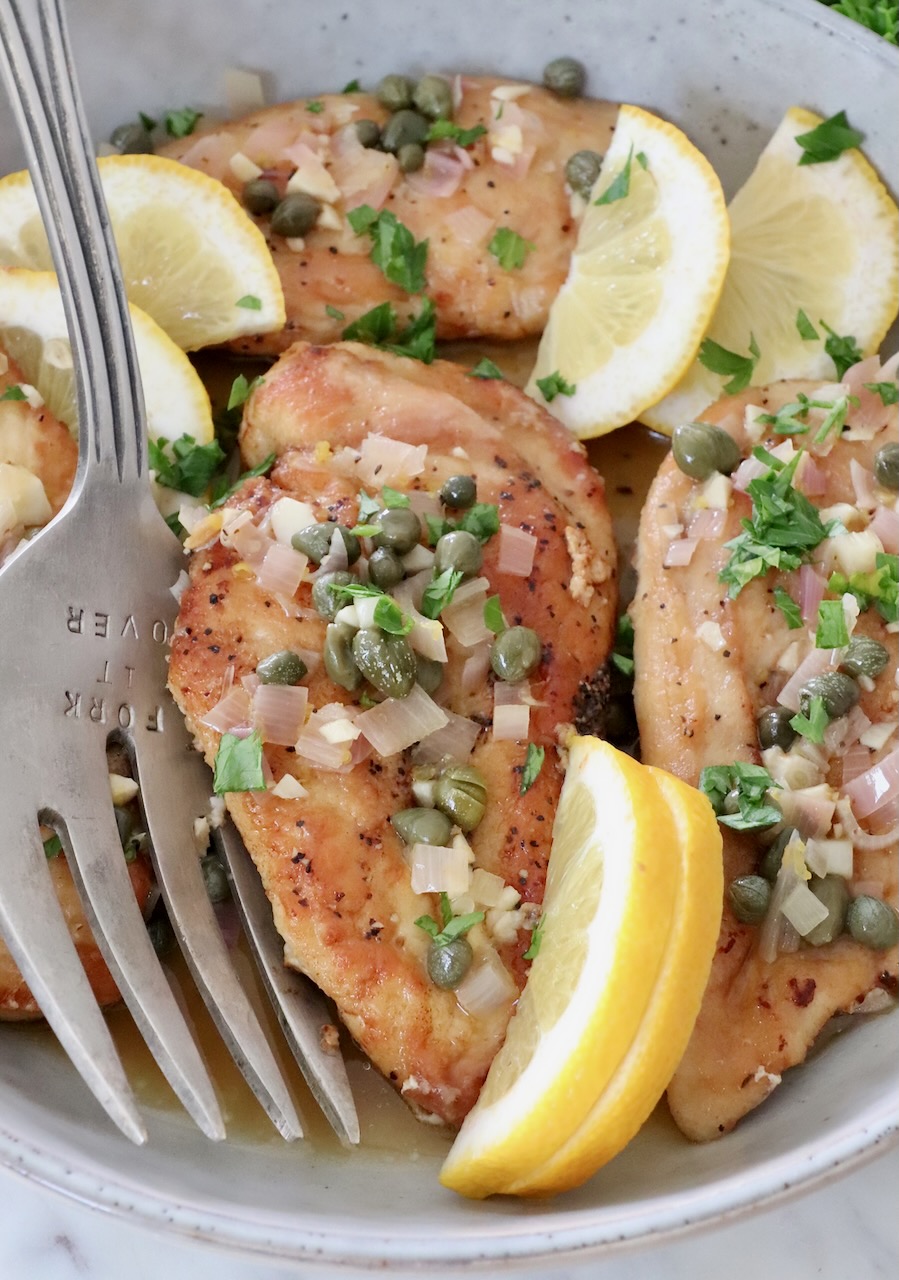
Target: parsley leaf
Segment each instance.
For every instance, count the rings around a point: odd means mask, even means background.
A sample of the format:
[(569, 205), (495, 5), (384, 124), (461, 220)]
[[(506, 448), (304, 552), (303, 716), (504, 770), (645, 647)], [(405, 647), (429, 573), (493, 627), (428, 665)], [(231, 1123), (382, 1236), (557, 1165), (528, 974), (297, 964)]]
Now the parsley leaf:
[(336, 321), (341, 322), (345, 321), (345, 315), (342, 311), (330, 304), (325, 304), (325, 311), (328, 316)]
[(497, 504), (481, 503), (476, 503), (464, 512), (456, 527), (461, 530), (471, 533), (483, 544), (500, 531), (499, 513)]
[(410, 293), (422, 293), (426, 286), (424, 271), (428, 250), (428, 240), (417, 242), (408, 228), (389, 210), (375, 211), (370, 205), (362, 205), (348, 212), (347, 217), (354, 232), (358, 235), (368, 232), (374, 242), (370, 257), (373, 263), (380, 268), (386, 278)]
[(152, 133), (157, 127), (158, 121), (142, 111), (138, 111), (138, 117), (140, 122), (143, 127), (148, 133)]
[(804, 626), (799, 606), (782, 586), (776, 586), (773, 593), (775, 603), (786, 619), (789, 629), (796, 629)]
[(173, 442), (162, 438), (148, 441), (149, 462), (156, 475), (157, 482), (165, 487), (197, 497), (205, 492), (213, 476), (225, 459), (224, 452), (216, 440), (198, 446), (194, 437), (185, 434)]
[(820, 336), (812, 324), (805, 312), (801, 308), (797, 311), (796, 322), (796, 328), (801, 338), (806, 341), (818, 340)]
[(360, 522), (367, 523), (372, 515), (377, 514), (381, 509), (381, 504), (378, 499), (370, 495), (362, 489), (359, 495), (359, 510), (358, 514)]
[(504, 380), (504, 375), (497, 365), (490, 358), (482, 357), (468, 372), (468, 376), (484, 379), (493, 379)]
[(244, 374), (238, 374), (233, 381), (226, 406), (229, 411), (242, 406), (256, 388), (262, 384), (264, 379), (260, 374), (249, 381)]
[(464, 576), (461, 571), (448, 568), (432, 579), (425, 588), (420, 607), (420, 611), (426, 618), (433, 619), (438, 618), (442, 610), (450, 604), (457, 588), (462, 581)]
[(730, 378), (723, 388), (725, 394), (735, 395), (750, 385), (760, 353), (753, 334), (750, 334), (749, 355), (743, 356), (738, 353), (730, 351), (708, 337), (702, 341), (698, 357), (700, 363), (711, 372)]
[(383, 505), (386, 509), (406, 508), (410, 507), (410, 500), (407, 495), (389, 486), (386, 485), (382, 487), (381, 494)]
[(874, 571), (861, 572), (846, 576), (836, 572), (832, 574), (827, 584), (828, 590), (840, 595), (847, 593), (854, 595), (863, 611), (875, 604), (879, 613), (888, 621), (897, 621), (897, 583), (896, 556), (877, 552)]
[(167, 112), (164, 117), (164, 121), (166, 132), (171, 138), (182, 138), (192, 134), (203, 114), (190, 108)]
[(55, 834), (43, 841), (43, 846), (46, 858), (51, 859), (62, 853), (62, 845), (59, 836)]
[(823, 698), (818, 695), (811, 699), (807, 716), (800, 712), (790, 719), (790, 725), (797, 733), (814, 743), (821, 744), (829, 721)]
[(373, 619), (376, 625), (389, 634), (401, 636), (409, 635), (414, 626), (414, 620), (404, 613), (396, 602), (384, 594), (377, 602), (374, 610)]
[(526, 794), (534, 784), (542, 769), (545, 758), (545, 749), (530, 742), (527, 747), (525, 762), (522, 772), (519, 790), (520, 795)]
[(358, 597), (365, 598), (375, 598), (385, 596), (385, 591), (371, 584), (357, 582), (346, 584), (341, 584), (332, 582), (327, 585), (329, 590), (336, 595), (350, 599)]
[(642, 168), (647, 172), (649, 168), (649, 162), (645, 152), (641, 151), (636, 153), (635, 158)]
[(228, 485), (226, 477), (220, 477), (213, 487), (212, 500), (210, 504), (210, 509), (216, 509), (225, 503), (232, 495), (238, 491), (246, 480), (264, 475), (273, 467), (276, 460), (276, 453), (271, 453), (256, 466), (240, 474), (232, 484)]
[(823, 0), (829, 7), (868, 28), (895, 46), (899, 40), (899, 4), (892, 0)]
[[(760, 766), (738, 762), (731, 765), (708, 766), (702, 770), (699, 782), (699, 790), (708, 797), (720, 823), (736, 830), (762, 829), (781, 821), (783, 816), (779, 808), (768, 801), (766, 792), (779, 786), (766, 770)], [(725, 805), (736, 801), (739, 810), (734, 813), (727, 812)]]
[(558, 370), (544, 377), (536, 380), (536, 384), (546, 402), (550, 403), (558, 395), (572, 396), (576, 390), (576, 384), (569, 383)]
[(251, 310), (262, 310), (262, 305), (260, 298), (255, 295), (247, 294), (239, 298), (235, 304), (236, 306)]
[(341, 91), (341, 93), (346, 94), (361, 92), (360, 82), (358, 78), (354, 78), (345, 85)]
[(221, 737), (214, 764), (214, 778), (213, 789), (216, 794), (266, 789), (262, 763), (263, 755), (261, 737), (257, 730), (244, 739), (226, 732)]
[(511, 228), (505, 227), (498, 227), (487, 247), (489, 252), (494, 256), (504, 270), (520, 269), (524, 264), (528, 254), (536, 247), (532, 242), (526, 240)]
[(444, 947), (457, 938), (462, 936), (485, 918), (484, 912), (476, 912), (454, 917), (448, 896), (443, 892), (440, 897), (441, 927), (429, 916), (421, 916), (414, 921), (415, 925), (424, 930), (438, 947)]
[(324, 109), (324, 104), (320, 101), (314, 100), (306, 103), (306, 111), (313, 114), (318, 114), (322, 113)]
[(462, 148), (468, 148), (476, 141), (487, 133), (485, 126), (479, 124), (467, 129), (462, 127), (448, 119), (438, 119), (431, 124), (426, 138), (426, 142), (450, 139)]
[(27, 398), (20, 385), (15, 384), (7, 387), (0, 396), (0, 401), (17, 401), (15, 402), (25, 401)]
[(592, 203), (597, 206), (606, 205), (616, 202), (626, 197), (629, 193), (632, 162), (634, 153), (631, 145), (625, 165), (602, 195)]
[(803, 153), (799, 161), (800, 166), (825, 162), (835, 159), (845, 151), (859, 147), (864, 138), (863, 133), (850, 127), (845, 111), (840, 111), (811, 130), (794, 138)]
[(880, 576), (880, 594), (876, 604), (877, 610), (886, 621), (896, 623), (899, 619), (899, 557), (894, 553), (876, 553), (875, 570)]
[(359, 341), (373, 345), (382, 345), (396, 334), (396, 314), (392, 304), (388, 301), (375, 306), (344, 329), (342, 333), (342, 339)]
[(863, 384), (865, 388), (878, 395), (885, 406), (890, 406), (899, 402), (899, 385), (895, 382), (879, 382), (875, 383), (867, 383)]
[(530, 943), (528, 948), (523, 954), (523, 959), (534, 960), (539, 953), (541, 947), (543, 931), (545, 926), (545, 916), (541, 916), (532, 934)]
[(825, 342), (825, 351), (833, 359), (836, 369), (837, 376), (840, 380), (848, 369), (863, 359), (863, 354), (859, 348), (854, 337), (850, 335), (844, 336), (839, 335), (823, 321), (819, 321), (829, 335)]
[(634, 642), (635, 636), (633, 622), (628, 613), (622, 613), (618, 619), (616, 633), (616, 644), (610, 656), (611, 662), (622, 674), (629, 677), (634, 674)]
[(503, 614), (499, 595), (492, 595), (484, 602), (483, 613), (485, 626), (494, 634), (499, 635), (505, 630), (507, 625)]
[(372, 308), (343, 330), (342, 337), (346, 340), (354, 340), (377, 346), (397, 354), (417, 359), (427, 364), (432, 362), (436, 353), (436, 312), (432, 300), (425, 297), (421, 310), (404, 329), (397, 333), (397, 317), (394, 307), (389, 301)]
[(815, 644), (817, 648), (828, 649), (841, 648), (849, 644), (849, 635), (842, 603), (842, 600), (822, 600), (819, 605)]

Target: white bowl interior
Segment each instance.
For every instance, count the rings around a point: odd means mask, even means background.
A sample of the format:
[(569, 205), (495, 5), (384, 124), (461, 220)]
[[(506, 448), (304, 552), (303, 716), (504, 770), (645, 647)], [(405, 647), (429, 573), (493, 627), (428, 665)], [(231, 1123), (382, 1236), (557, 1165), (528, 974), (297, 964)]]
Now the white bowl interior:
[[(899, 1087), (894, 1024), (877, 1016), (842, 1036), (786, 1081), (735, 1133), (715, 1144), (694, 1147), (679, 1136), (662, 1108), (627, 1151), (582, 1189), (552, 1203), (466, 1203), (441, 1189), (435, 1178), (445, 1141), (409, 1119), (402, 1104), (383, 1085), (363, 1149), (348, 1156), (332, 1143), (287, 1145), (257, 1125), (213, 1149), (178, 1111), (149, 1107), (150, 1144), (138, 1151), (117, 1136), (46, 1033), (23, 1028), (0, 1029), (0, 1160), (30, 1176), (101, 1207), (230, 1245), (284, 1256), (400, 1266), (545, 1257), (669, 1231), (757, 1204), (834, 1172), (864, 1155), (896, 1130)], [(368, 86), (387, 70), (465, 70), (537, 79), (548, 56), (572, 52), (587, 62), (592, 94), (647, 105), (683, 126), (714, 163), (729, 195), (741, 183), (786, 107), (799, 102), (828, 116), (843, 107), (866, 136), (865, 151), (895, 190), (899, 185), (899, 141), (893, 116), (899, 79), (899, 53), (809, 0), (596, 0), (592, 3), (444, 0), (344, 0), (339, 6), (252, 0), (156, 0), (149, 6), (113, 4), (111, 0), (73, 0), (70, 17), (81, 79), (98, 139), (140, 109), (152, 114), (185, 104), (222, 110), (222, 71), (233, 65), (264, 72), (271, 100), (341, 86), (356, 75)], [(0, 104), (0, 171), (20, 166), (21, 155), (5, 104)], [(361, 1062), (352, 1064), (354, 1080), (366, 1080)]]

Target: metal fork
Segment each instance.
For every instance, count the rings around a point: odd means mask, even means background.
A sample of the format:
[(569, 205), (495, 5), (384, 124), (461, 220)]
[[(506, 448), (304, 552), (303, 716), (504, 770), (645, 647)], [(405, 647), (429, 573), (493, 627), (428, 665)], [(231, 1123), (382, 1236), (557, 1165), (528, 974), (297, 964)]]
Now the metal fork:
[[(210, 775), (166, 689), (167, 646), (177, 606), (170, 589), (183, 565), (182, 549), (155, 509), (149, 485), (143, 398), (124, 290), (75, 79), (61, 0), (30, 0), (26, 21), (21, 0), (0, 0), (0, 67), (24, 143), (63, 295), (76, 375), (79, 425), (79, 464), (72, 493), (63, 511), (0, 570), (0, 760), (0, 931), (45, 1016), (92, 1092), (128, 1138), (143, 1143), (147, 1132), (106, 1025), (92, 994), (52, 887), (37, 823), (51, 824), (58, 833), (95, 938), (144, 1038), (175, 1091), (205, 1135), (223, 1138), (224, 1123), (207, 1071), (150, 942), (125, 863), (110, 797), (106, 752), (111, 739), (126, 747), (138, 783), (157, 879), (180, 946), (219, 1031), (260, 1102), (284, 1138), (302, 1137), (300, 1123), (274, 1055), (236, 975), (206, 894), (194, 843), (194, 822), (209, 810)], [(261, 964), (269, 988), (295, 988), (283, 1017), (300, 1037), (291, 1047), (329, 1118), (345, 1141), (358, 1141), (358, 1126), (342, 1060), (317, 1043), (328, 1008), (308, 983), (284, 983), (268, 905), (234, 832), (225, 839), (232, 870), (242, 868), (241, 903), (251, 939), (269, 942)], [(38, 17), (40, 41), (28, 30)]]

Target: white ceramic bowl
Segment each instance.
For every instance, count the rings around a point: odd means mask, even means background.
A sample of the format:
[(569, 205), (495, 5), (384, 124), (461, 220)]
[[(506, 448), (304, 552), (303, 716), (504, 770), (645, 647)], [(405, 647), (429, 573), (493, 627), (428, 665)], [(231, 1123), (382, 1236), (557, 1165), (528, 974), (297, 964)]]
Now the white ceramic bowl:
[[(383, 1095), (365, 1146), (353, 1155), (309, 1142), (289, 1147), (272, 1134), (245, 1131), (215, 1149), (175, 1110), (149, 1107), (149, 1145), (137, 1151), (115, 1132), (45, 1033), (0, 1027), (0, 1161), (85, 1202), (154, 1226), (273, 1257), (423, 1271), (488, 1259), (494, 1268), (599, 1252), (613, 1243), (654, 1237), (760, 1206), (844, 1170), (895, 1137), (899, 1122), (899, 1076), (894, 1023), (887, 1015), (855, 1027), (786, 1079), (767, 1103), (727, 1138), (706, 1146), (689, 1146), (661, 1110), (628, 1149), (581, 1190), (547, 1204), (467, 1203), (440, 1188), (436, 1178), (442, 1141), (406, 1118), (402, 1104)], [(648, 105), (682, 125), (712, 160), (729, 194), (741, 183), (785, 108), (797, 102), (829, 115), (844, 107), (866, 136), (865, 151), (896, 192), (899, 188), (898, 51), (811, 0), (456, 0), (341, 0), (340, 5), (299, 0), (156, 0), (150, 5), (71, 0), (71, 20), (81, 77), (98, 138), (139, 109), (221, 105), (221, 72), (234, 65), (267, 72), (270, 100), (341, 86), (356, 75), (369, 85), (388, 70), (463, 69), (537, 79), (548, 57), (571, 52), (587, 62), (593, 94)], [(0, 110), (0, 169), (21, 164), (5, 104)], [(367, 1078), (356, 1063), (354, 1080)]]

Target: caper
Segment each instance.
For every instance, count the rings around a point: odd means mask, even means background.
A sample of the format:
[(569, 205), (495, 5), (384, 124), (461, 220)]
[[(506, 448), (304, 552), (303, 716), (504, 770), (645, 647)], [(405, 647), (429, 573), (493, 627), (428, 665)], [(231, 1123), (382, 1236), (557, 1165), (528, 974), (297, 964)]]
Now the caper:
[(471, 533), (464, 530), (456, 530), (443, 535), (439, 539), (435, 548), (434, 573), (439, 574), (449, 569), (461, 572), (464, 578), (470, 578), (476, 575), (482, 565), (482, 551), (480, 541)]
[(127, 845), (132, 836), (134, 828), (134, 820), (132, 812), (129, 808), (122, 806), (115, 806), (114, 811), (120, 841), (123, 847)]
[(426, 962), (428, 975), (433, 983), (438, 987), (451, 990), (459, 986), (469, 969), (473, 960), (472, 947), (465, 937), (457, 937), (445, 945), (433, 942), (429, 945)]
[(385, 509), (378, 513), (373, 522), (379, 526), (379, 532), (373, 536), (374, 546), (388, 548), (399, 556), (407, 554), (419, 543), (422, 532), (420, 520), (414, 511), (408, 507), (395, 507)]
[(332, 590), (332, 586), (347, 586), (358, 581), (354, 575), (345, 570), (338, 570), (328, 572), (317, 578), (313, 584), (311, 593), (312, 603), (319, 615), (333, 623), (337, 613), (344, 605), (346, 601), (342, 595)]
[(278, 188), (272, 181), (262, 178), (256, 178), (246, 183), (242, 191), (242, 200), (245, 207), (251, 214), (260, 215), (272, 212), (279, 202), (280, 196)]
[(734, 815), (740, 812), (740, 803), (741, 791), (739, 787), (735, 787), (728, 791), (724, 797), (721, 807), (724, 815)]
[(416, 653), (416, 662), (417, 670), (416, 681), (426, 693), (433, 694), (439, 688), (444, 676), (444, 666), (440, 661), (428, 658)]
[(516, 683), (527, 678), (539, 665), (542, 655), (542, 646), (539, 636), (530, 628), (522, 626), (514, 626), (507, 629), (497, 636), (491, 648), (490, 658), (491, 666), (496, 676), (506, 682)]
[(356, 690), (362, 680), (362, 674), (356, 662), (353, 651), (353, 642), (356, 632), (354, 628), (342, 623), (330, 623), (326, 629), (323, 651), (323, 661), (327, 674), (333, 682), (350, 691)]
[(773, 883), (776, 879), (781, 867), (784, 852), (794, 834), (793, 828), (787, 828), (779, 833), (776, 838), (763, 854), (759, 867), (759, 874), (769, 881)]
[(281, 650), (266, 657), (257, 664), (256, 673), (262, 684), (297, 685), (308, 673), (308, 666), (298, 654), (290, 650)]
[(767, 880), (757, 875), (748, 875), (735, 878), (728, 887), (728, 900), (734, 916), (739, 922), (747, 924), (757, 924), (765, 917), (771, 896), (771, 886)]
[(376, 121), (369, 119), (364, 119), (355, 122), (355, 129), (357, 137), (362, 146), (369, 149), (378, 147), (381, 136), (381, 127)]
[(789, 749), (797, 735), (790, 722), (794, 715), (793, 711), (786, 707), (776, 706), (765, 710), (759, 717), (757, 723), (758, 741), (762, 750), (778, 747), (785, 751)]
[(147, 932), (156, 955), (163, 956), (171, 949), (175, 941), (172, 927), (168, 918), (164, 911), (159, 911), (147, 922)]
[(467, 765), (448, 765), (438, 776), (434, 790), (434, 800), (436, 807), (448, 817), (465, 832), (473, 830), (482, 820), (486, 808), (487, 788), (485, 779), (477, 768)]
[(599, 175), (602, 159), (599, 153), (588, 149), (584, 149), (574, 153), (568, 160), (565, 167), (566, 180), (571, 188), (585, 199), (589, 199), (593, 187)]
[(412, 97), (415, 86), (413, 81), (405, 76), (397, 74), (388, 74), (381, 79), (375, 91), (376, 98), (388, 111), (395, 112), (410, 106), (412, 102)]
[(393, 815), (390, 820), (395, 830), (405, 844), (410, 845), (417, 843), (439, 846), (448, 846), (451, 837), (452, 822), (445, 814), (436, 809), (426, 808), (408, 808)]
[(226, 901), (231, 897), (231, 891), (224, 865), (217, 854), (209, 854), (201, 859), (200, 863), (207, 895), (211, 903), (216, 904)]
[(892, 491), (899, 491), (899, 443), (890, 442), (880, 447), (875, 456), (873, 469), (875, 478), (880, 485)]
[(453, 113), (453, 98), (450, 84), (442, 77), (430, 74), (422, 77), (415, 86), (412, 101), (416, 109), (429, 119), (451, 118)]
[(805, 941), (814, 946), (820, 946), (831, 942), (842, 933), (849, 901), (849, 894), (845, 879), (837, 875), (828, 875), (824, 877), (813, 877), (807, 886), (827, 910), (827, 917), (805, 935)]
[(705, 480), (715, 473), (731, 474), (741, 461), (740, 450), (731, 436), (720, 427), (704, 422), (689, 422), (675, 426), (672, 438), (672, 451), (676, 464), (682, 472), (694, 479)]
[(470, 475), (459, 474), (448, 477), (439, 491), (439, 497), (444, 506), (456, 509), (469, 509), (477, 499), (477, 487), (474, 478)]
[(385, 591), (389, 591), (395, 586), (402, 581), (405, 575), (405, 569), (399, 556), (389, 547), (376, 547), (368, 561), (368, 573), (370, 582)]
[(895, 945), (899, 939), (899, 916), (889, 904), (882, 900), (866, 895), (860, 895), (850, 903), (846, 913), (845, 925), (847, 931), (854, 940), (873, 950), (885, 950)]
[(322, 209), (320, 201), (306, 192), (292, 192), (284, 197), (277, 205), (272, 213), (271, 226), (272, 233), (289, 238), (303, 237), (311, 230), (317, 221)]
[(353, 657), (358, 668), (374, 687), (387, 696), (401, 698), (408, 696), (416, 682), (417, 669), (414, 651), (405, 637), (386, 633), (377, 628), (366, 628), (356, 632), (352, 642)]
[(110, 143), (121, 154), (152, 154), (154, 150), (152, 139), (149, 131), (140, 122), (131, 122), (116, 127), (110, 136)]
[(328, 554), (335, 531), (339, 533), (346, 549), (348, 564), (352, 565), (358, 560), (361, 553), (360, 541), (349, 529), (334, 522), (323, 522), (307, 526), (293, 535), (291, 539), (292, 547), (306, 555), (313, 563), (320, 564)]
[(400, 171), (404, 173), (416, 172), (423, 167), (425, 155), (424, 148), (418, 143), (405, 143), (399, 148), (397, 155)]
[(882, 644), (864, 634), (852, 637), (839, 669), (843, 673), (856, 679), (860, 676), (876, 677), (885, 667), (889, 659), (888, 651)]
[(799, 699), (800, 711), (804, 716), (808, 716), (813, 698), (821, 698), (828, 719), (833, 720), (845, 716), (859, 700), (860, 690), (857, 682), (841, 672), (827, 672), (821, 675), (810, 677), (799, 689)]
[(410, 144), (423, 144), (426, 140), (429, 127), (427, 119), (419, 113), (404, 109), (395, 112), (384, 127), (381, 136), (381, 145), (384, 151), (395, 154), (404, 146)]
[(565, 98), (574, 98), (582, 96), (586, 83), (586, 70), (582, 63), (572, 57), (562, 56), (554, 59), (545, 66), (543, 73), (543, 85), (559, 96)]

